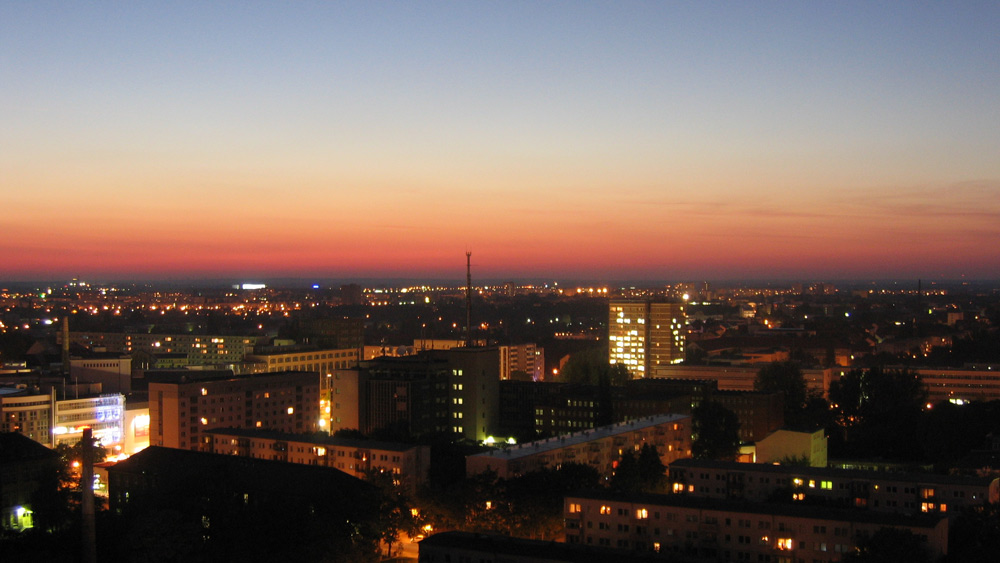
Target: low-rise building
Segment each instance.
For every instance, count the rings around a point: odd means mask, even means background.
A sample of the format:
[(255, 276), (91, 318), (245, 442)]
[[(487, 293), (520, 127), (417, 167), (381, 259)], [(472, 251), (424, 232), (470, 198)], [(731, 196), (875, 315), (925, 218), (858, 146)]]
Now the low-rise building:
[(19, 433), (13, 432), (0, 432), (0, 530), (9, 530), (19, 532), (34, 526), (34, 511), (45, 507), (35, 506), (34, 501), (39, 499), (39, 493), (54, 498), (58, 487), (59, 455), (54, 451)]
[(426, 480), (430, 464), (430, 446), (334, 437), (318, 434), (290, 434), (252, 429), (225, 428), (205, 431), (202, 438), (209, 452), (335, 468), (362, 479), (371, 471), (383, 471), (392, 474), (395, 483), (414, 493)]
[(640, 553), (680, 554), (721, 561), (769, 561), (779, 563), (810, 561), (836, 562), (856, 547), (861, 538), (871, 536), (883, 528), (907, 530), (924, 540), (933, 559), (946, 555), (948, 546), (948, 519), (942, 515), (922, 514), (911, 516), (816, 506), (739, 502), (668, 495), (640, 494), (627, 496), (601, 491), (567, 496), (564, 501), (566, 542), (628, 550)]
[(1000, 502), (1000, 479), (993, 477), (979, 477), (859, 470), (687, 459), (680, 459), (669, 465), (669, 475), (674, 493), (701, 498), (738, 500), (760, 502), (777, 498), (796, 503), (859, 508), (875, 511), (905, 513), (943, 513), (954, 514), (963, 507)]
[(757, 441), (755, 451), (755, 462), (760, 463), (772, 463), (793, 460), (800, 461), (804, 460), (812, 467), (826, 467), (828, 460), (827, 448), (828, 442), (824, 428), (809, 431), (786, 429), (780, 429)]
[(637, 453), (644, 444), (655, 446), (665, 466), (677, 459), (691, 455), (691, 417), (682, 415), (664, 414), (582, 431), (538, 441), (503, 447), (466, 457), (466, 470), (468, 475), (474, 475), (488, 471), (495, 471), (500, 478), (509, 478), (545, 468), (557, 468), (564, 463), (581, 463), (596, 468), (603, 476), (611, 476), (618, 461), (625, 452)]

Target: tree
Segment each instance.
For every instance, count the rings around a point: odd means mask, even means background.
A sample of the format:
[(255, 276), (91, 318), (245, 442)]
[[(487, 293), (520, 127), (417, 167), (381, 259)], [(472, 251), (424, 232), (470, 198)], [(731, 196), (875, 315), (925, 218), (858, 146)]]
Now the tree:
[(562, 369), (559, 380), (564, 382), (588, 384), (593, 385), (599, 383), (602, 377), (606, 377), (612, 386), (620, 386), (625, 384), (631, 377), (627, 368), (621, 364), (610, 365), (606, 348), (592, 348), (572, 354)]
[(376, 468), (371, 468), (365, 472), (365, 480), (378, 487), (379, 502), (378, 519), (375, 525), (379, 539), (387, 545), (387, 555), (392, 556), (393, 545), (398, 542), (401, 533), (412, 535), (417, 533), (418, 525), (409, 499), (400, 486), (393, 480), (393, 473)]
[(848, 443), (854, 447), (856, 455), (886, 455), (900, 459), (915, 459), (922, 453), (922, 437), (913, 430), (919, 428), (927, 393), (917, 374), (908, 370), (884, 370), (878, 366), (865, 370), (852, 370), (838, 380), (831, 383), (829, 395), (837, 421), (844, 430)]
[(692, 411), (692, 424), (693, 430), (692, 454), (695, 459), (734, 460), (739, 452), (740, 441), (739, 434), (740, 424), (737, 415), (719, 403), (708, 401), (704, 401)]
[(666, 469), (655, 446), (647, 443), (642, 446), (637, 457), (637, 467), (641, 482), (643, 491), (656, 493), (665, 492), (666, 483), (665, 474)]
[(797, 362), (788, 361), (784, 362), (773, 362), (764, 366), (758, 371), (754, 385), (756, 391), (771, 393), (780, 392), (785, 395), (785, 403), (786, 421), (789, 413), (795, 413), (803, 407), (807, 398), (807, 388), (802, 372)]
[(900, 529), (883, 527), (870, 536), (863, 538), (858, 542), (856, 550), (845, 555), (842, 561), (856, 563), (925, 563), (931, 561), (925, 541), (908, 529)]
[(631, 451), (625, 451), (620, 458), (612, 476), (611, 483), (612, 488), (625, 492), (637, 492), (641, 490), (641, 480), (637, 460)]

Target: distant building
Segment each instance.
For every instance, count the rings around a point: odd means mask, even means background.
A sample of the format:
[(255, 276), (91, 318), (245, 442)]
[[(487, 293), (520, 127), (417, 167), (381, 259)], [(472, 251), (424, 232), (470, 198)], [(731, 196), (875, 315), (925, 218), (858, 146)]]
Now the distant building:
[[(653, 370), (649, 377), (668, 379), (686, 379), (709, 380), (717, 382), (718, 390), (729, 391), (753, 391), (757, 374), (762, 366), (694, 365), (672, 365), (670, 366), (661, 366)], [(802, 368), (802, 373), (806, 384), (807, 392), (825, 397), (828, 396), (830, 382), (840, 374), (846, 371), (842, 368)]]
[(235, 376), (228, 370), (206, 371), (181, 370), (149, 373), (150, 445), (196, 450), (202, 446), (200, 438), (202, 431), (220, 428), (261, 428), (291, 433), (313, 432), (317, 430), (319, 418), (319, 375), (315, 372), (282, 372)]
[(277, 346), (259, 347), (255, 349), (254, 353), (246, 355), (241, 367), (241, 373), (270, 373), (284, 371), (313, 371), (324, 374), (340, 369), (347, 369), (356, 365), (359, 360), (360, 348), (334, 349), (320, 349), (315, 346), (301, 345)]
[(207, 430), (202, 437), (210, 452), (334, 468), (363, 479), (368, 471), (383, 471), (392, 474), (394, 483), (403, 487), (413, 494), (426, 481), (430, 464), (430, 446), (343, 438), (312, 434), (290, 434), (252, 429), (228, 429)]
[(543, 349), (532, 343), (499, 346), (500, 356), (500, 377), (503, 381), (512, 379), (512, 374), (522, 373), (527, 380), (538, 381), (544, 379), (544, 371), (545, 365)]
[(466, 460), (467, 475), (474, 475), (488, 471), (495, 471), (500, 478), (509, 478), (545, 468), (557, 468), (564, 463), (581, 463), (596, 468), (603, 476), (610, 476), (623, 451), (638, 452), (644, 443), (655, 446), (665, 466), (677, 459), (691, 455), (691, 429), (689, 416), (667, 414), (624, 422), (514, 446), (505, 446), (486, 452), (468, 456)]
[(928, 392), (928, 402), (935, 403), (942, 401), (989, 401), (1000, 400), (1000, 366), (987, 365), (975, 368), (919, 368), (913, 369), (920, 377)]
[(869, 536), (885, 527), (909, 531), (926, 541), (932, 559), (940, 558), (948, 553), (948, 519), (941, 515), (922, 514), (910, 516), (814, 506), (701, 499), (672, 495), (639, 494), (626, 496), (604, 491), (566, 496), (564, 510), (567, 543), (608, 547), (640, 553), (676, 554), (716, 561), (831, 561), (836, 562), (855, 549), (859, 538)]
[(648, 378), (655, 368), (681, 362), (684, 358), (686, 317), (684, 304), (652, 301), (612, 300), (609, 305), (609, 362), (626, 366), (633, 378)]
[(266, 343), (267, 336), (198, 335), (188, 333), (164, 334), (81, 332), (70, 332), (70, 342), (90, 348), (104, 347), (108, 352), (130, 354), (136, 352), (144, 352), (153, 354), (166, 353), (186, 353), (190, 365), (213, 366), (234, 366), (242, 362), (245, 356), (253, 352), (254, 347)]
[(340, 349), (352, 349), (360, 351), (364, 344), (364, 320), (359, 318), (331, 318), (305, 319), (300, 322), (300, 327), (304, 335), (303, 337), (308, 343), (321, 348)]
[(131, 391), (131, 380), (132, 360), (130, 356), (117, 353), (96, 353), (83, 357), (70, 357), (69, 362), (70, 379), (101, 383), (103, 393), (121, 393), (126, 394)]

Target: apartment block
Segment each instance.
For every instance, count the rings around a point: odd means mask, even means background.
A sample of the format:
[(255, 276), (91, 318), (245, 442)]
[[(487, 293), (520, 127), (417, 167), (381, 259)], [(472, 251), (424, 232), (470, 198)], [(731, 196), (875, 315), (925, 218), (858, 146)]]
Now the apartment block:
[(954, 513), (963, 507), (1000, 502), (1000, 478), (857, 470), (685, 459), (670, 464), (669, 474), (674, 492), (691, 497), (762, 502), (785, 494), (785, 502), (849, 508), (860, 508), (872, 511), (908, 514), (923, 513)]
[(542, 440), (497, 448), (483, 453), (466, 456), (466, 471), (469, 476), (492, 470), (501, 478), (509, 478), (545, 468), (557, 468), (563, 463), (581, 463), (596, 468), (603, 476), (611, 476), (618, 461), (625, 452), (638, 452), (645, 443), (655, 446), (665, 466), (677, 459), (691, 455), (691, 420), (689, 416), (666, 414), (600, 427)]
[(335, 468), (359, 478), (364, 478), (369, 471), (383, 471), (391, 474), (395, 483), (405, 488), (412, 494), (426, 481), (430, 463), (430, 446), (342, 438), (310, 434), (288, 434), (270, 431), (251, 429), (227, 428), (205, 431), (201, 437), (209, 452)]
[(260, 428), (292, 433), (314, 432), (318, 429), (319, 413), (319, 375), (315, 372), (294, 371), (236, 376), (229, 370), (200, 371), (190, 370), (147, 373), (149, 387), (150, 445), (196, 450), (203, 446), (200, 439), (202, 431), (220, 428)]
[(837, 562), (856, 547), (859, 540), (885, 527), (906, 530), (925, 540), (933, 559), (946, 555), (948, 544), (948, 520), (944, 515), (921, 514), (911, 516), (801, 505), (749, 503), (668, 495), (643, 494), (626, 496), (602, 491), (568, 496), (563, 500), (567, 543), (602, 546), (641, 553), (675, 554), (701, 558), (706, 561), (768, 561), (774, 563), (797, 563), (805, 561)]
[(684, 358), (686, 314), (684, 305), (680, 303), (646, 301), (612, 300), (609, 305), (609, 363), (624, 365), (634, 379), (649, 377), (657, 367), (680, 363)]

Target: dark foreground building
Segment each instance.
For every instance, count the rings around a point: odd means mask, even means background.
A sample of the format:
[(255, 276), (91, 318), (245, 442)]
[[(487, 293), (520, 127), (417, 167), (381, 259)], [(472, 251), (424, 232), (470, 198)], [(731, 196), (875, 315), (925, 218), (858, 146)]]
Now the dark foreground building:
[(7, 531), (19, 532), (35, 526), (35, 511), (42, 511), (43, 516), (47, 509), (51, 509), (56, 492), (59, 466), (59, 454), (21, 434), (0, 432), (0, 532)]
[[(498, 535), (461, 532), (444, 532), (425, 538), (419, 545), (419, 563), (447, 563), (488, 561), (499, 563), (625, 563), (662, 562), (666, 559), (658, 554), (644, 554), (599, 547), (548, 541), (522, 539)], [(673, 563), (689, 563), (698, 560), (677, 556), (668, 559)]]
[(117, 535), (136, 551), (170, 548), (180, 559), (189, 557), (194, 560), (351, 560), (372, 548), (377, 505), (376, 488), (337, 469), (152, 446), (108, 469), (110, 511), (119, 517)]

